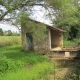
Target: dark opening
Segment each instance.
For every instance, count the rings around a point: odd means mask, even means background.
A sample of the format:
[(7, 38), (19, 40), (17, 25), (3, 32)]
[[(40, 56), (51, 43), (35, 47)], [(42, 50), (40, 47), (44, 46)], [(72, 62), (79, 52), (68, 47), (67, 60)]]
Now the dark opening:
[(58, 32), (57, 32), (53, 30), (51, 30), (51, 48), (55, 48), (58, 47), (59, 43), (59, 39)]
[(32, 33), (26, 33), (26, 37), (27, 45), (29, 50), (33, 50), (33, 38), (31, 34)]

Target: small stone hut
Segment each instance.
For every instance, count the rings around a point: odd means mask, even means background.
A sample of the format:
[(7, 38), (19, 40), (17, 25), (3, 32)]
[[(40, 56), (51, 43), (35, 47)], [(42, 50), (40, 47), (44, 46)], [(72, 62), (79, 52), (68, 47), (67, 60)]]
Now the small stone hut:
[[(48, 51), (54, 50), (52, 51), (57, 50), (61, 50), (63, 47), (63, 33), (67, 31), (60, 29), (53, 26), (51, 26), (44, 24), (46, 25), (46, 29), (47, 31), (45, 39), (41, 41), (35, 41), (34, 37), (32, 36), (30, 32), (26, 29), (27, 25), (22, 24), (21, 27), (22, 43), (22, 48), (24, 51), (33, 50), (50, 50)], [(29, 20), (37, 24), (43, 24), (43, 23), (33, 20)]]

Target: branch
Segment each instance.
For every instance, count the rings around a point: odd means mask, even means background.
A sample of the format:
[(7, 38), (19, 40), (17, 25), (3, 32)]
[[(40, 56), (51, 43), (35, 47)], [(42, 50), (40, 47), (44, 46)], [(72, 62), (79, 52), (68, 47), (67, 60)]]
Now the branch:
[(16, 24), (12, 21), (11, 20), (11, 24), (15, 26), (16, 26), (16, 27), (19, 31), (20, 33), (21, 30), (17, 24)]
[(0, 17), (0, 21), (2, 21), (5, 16), (9, 13), (9, 10), (7, 11)]
[(14, 7), (8, 10), (0, 17), (0, 21), (2, 21), (7, 14), (11, 12), (20, 8), (23, 8), (25, 6), (35, 6), (33, 5), (43, 6), (43, 4), (39, 4), (31, 3), (33, 1), (29, 1), (29, 0), (24, 3), (25, 4), (21, 3), (19, 4), (14, 6)]
[(17, 18), (18, 17), (13, 17), (11, 18), (4, 18), (3, 20), (7, 21), (11, 21), (13, 18), (13, 20)]

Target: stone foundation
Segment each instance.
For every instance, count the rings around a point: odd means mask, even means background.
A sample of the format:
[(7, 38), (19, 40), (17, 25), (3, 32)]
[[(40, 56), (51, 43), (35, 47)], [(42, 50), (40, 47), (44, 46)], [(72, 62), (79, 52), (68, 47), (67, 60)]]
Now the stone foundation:
[(54, 58), (76, 58), (76, 57), (80, 58), (80, 51), (49, 51), (51, 52), (47, 54), (49, 57)]

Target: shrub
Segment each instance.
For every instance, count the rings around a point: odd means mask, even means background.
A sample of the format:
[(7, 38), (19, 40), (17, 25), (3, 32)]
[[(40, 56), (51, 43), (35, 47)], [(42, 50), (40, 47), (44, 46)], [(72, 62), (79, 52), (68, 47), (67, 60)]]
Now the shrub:
[(11, 61), (5, 57), (1, 58), (0, 59), (0, 72), (4, 72), (8, 70), (9, 68), (10, 70), (11, 65), (10, 67)]
[(3, 73), (9, 71), (15, 71), (19, 68), (23, 66), (23, 62), (19, 60), (20, 61), (16, 61), (16, 62), (9, 59), (4, 56), (0, 56), (0, 73)]
[(62, 46), (67, 47), (73, 47), (77, 46), (77, 45), (76, 41), (72, 41), (64, 40), (63, 44), (65, 44)]
[(26, 59), (27, 66), (28, 65), (34, 65), (38, 63), (41, 63), (45, 61), (48, 62), (50, 60), (48, 58), (44, 57), (42, 57), (42, 55), (36, 52), (37, 53), (34, 52), (32, 53), (30, 53)]
[[(0, 74), (0, 80), (50, 80), (49, 75), (53, 73), (54, 67), (53, 62), (54, 64), (54, 62), (50, 60), (51, 59), (45, 57), (40, 54), (39, 54), (36, 52), (25, 52), (21, 51), (21, 46), (15, 45), (17, 46), (11, 46), (1, 47), (0, 50), (2, 54), (0, 54), (1, 55), (0, 58), (1, 63), (0, 64), (0, 69), (1, 69), (0, 73), (3, 73), (3, 74)], [(6, 71), (6, 74), (4, 74), (5, 73)]]
[(6, 74), (8, 75), (3, 76), (3, 79), (1, 80), (50, 80), (50, 76), (48, 75), (52, 74), (54, 69), (53, 68), (53, 64), (45, 62), (43, 62), (38, 64), (37, 64), (33, 66), (34, 67), (27, 69), (29, 68), (23, 68), (17, 71), (18, 72), (12, 72)]

